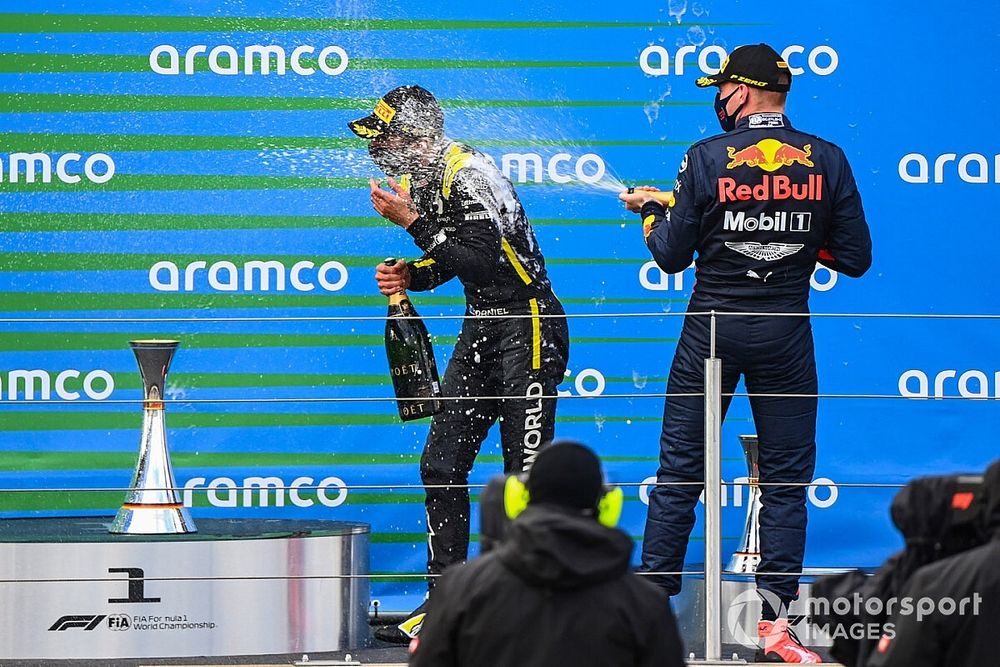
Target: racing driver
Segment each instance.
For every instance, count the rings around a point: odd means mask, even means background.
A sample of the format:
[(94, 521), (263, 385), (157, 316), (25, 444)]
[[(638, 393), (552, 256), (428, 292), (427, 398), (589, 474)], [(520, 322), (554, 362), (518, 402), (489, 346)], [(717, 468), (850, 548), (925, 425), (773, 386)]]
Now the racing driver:
[[(819, 663), (819, 656), (802, 646), (788, 628), (787, 605), (796, 598), (805, 545), (806, 486), (814, 478), (817, 380), (808, 304), (810, 278), (817, 262), (849, 277), (860, 277), (871, 265), (871, 239), (857, 187), (845, 154), (838, 146), (794, 128), (783, 112), (792, 77), (787, 65), (771, 47), (763, 44), (738, 47), (716, 75), (699, 78), (698, 87), (717, 86), (715, 108), (723, 133), (693, 144), (684, 155), (667, 207), (657, 201), (648, 187), (620, 195), (628, 209), (641, 214), (646, 244), (659, 267), (668, 274), (685, 270), (697, 253), (695, 285), (669, 375), (662, 427), (657, 485), (650, 496), (640, 569), (652, 573), (681, 572), (701, 486), (674, 483), (704, 482), (704, 392), (704, 360), (710, 356), (711, 317), (697, 314), (715, 310), (715, 356), (722, 360), (722, 416), (741, 375), (744, 379), (759, 440), (759, 474), (763, 495), (760, 522), (761, 555), (756, 584), (765, 603), (758, 629), (758, 660), (796, 663)], [(679, 574), (650, 574), (670, 596), (680, 592)]]
[[(569, 343), (564, 310), (552, 291), (539, 245), (512, 184), (483, 153), (445, 136), (443, 112), (433, 94), (418, 85), (394, 88), (378, 101), (372, 114), (348, 124), (353, 132), (367, 141), (371, 159), (387, 176), (391, 192), (371, 180), (371, 202), (377, 213), (407, 231), (424, 254), (417, 260), (390, 266), (378, 264), (375, 277), (379, 290), (387, 296), (401, 289), (427, 291), (457, 277), (463, 283), (467, 304), (466, 317), (442, 381), (445, 409), (433, 417), (420, 464), (421, 479), (426, 488), (429, 583), (448, 566), (468, 558), (470, 504), (467, 477), (490, 427), (499, 420), (505, 472), (528, 471), (541, 445), (554, 437), (556, 387), (565, 377)], [(384, 640), (407, 642), (418, 633), (424, 615), (422, 605), (401, 624), (378, 634)]]

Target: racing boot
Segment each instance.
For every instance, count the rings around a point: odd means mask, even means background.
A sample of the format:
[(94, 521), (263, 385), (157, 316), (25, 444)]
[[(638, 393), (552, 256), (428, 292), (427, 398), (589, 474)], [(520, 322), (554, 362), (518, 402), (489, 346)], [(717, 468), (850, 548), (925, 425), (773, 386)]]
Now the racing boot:
[(406, 619), (397, 625), (389, 625), (380, 627), (375, 630), (374, 634), (376, 638), (382, 641), (398, 644), (410, 644), (411, 640), (415, 639), (418, 635), (422, 626), (425, 616), (426, 600), (408, 615)]
[(761, 620), (758, 624), (759, 647), (756, 654), (756, 662), (796, 663), (803, 664), (818, 664), (822, 662), (819, 655), (804, 647), (789, 627), (787, 618), (779, 618), (774, 621)]

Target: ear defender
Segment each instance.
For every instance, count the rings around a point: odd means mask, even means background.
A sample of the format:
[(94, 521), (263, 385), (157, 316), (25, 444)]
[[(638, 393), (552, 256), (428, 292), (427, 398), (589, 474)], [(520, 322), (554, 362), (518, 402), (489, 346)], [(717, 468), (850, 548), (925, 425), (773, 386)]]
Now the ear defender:
[[(521, 514), (526, 508), (530, 501), (530, 494), (524, 482), (517, 475), (511, 475), (506, 478), (504, 489), (504, 508), (507, 517), (512, 520)], [(596, 517), (599, 523), (605, 527), (612, 528), (616, 527), (621, 517), (624, 501), (624, 493), (620, 487), (611, 487), (604, 492), (598, 503)]]
[(597, 519), (599, 523), (609, 528), (613, 528), (617, 526), (622, 514), (624, 499), (624, 495), (623, 490), (619, 487), (612, 487), (606, 491), (601, 497), (598, 503), (597, 512)]
[(517, 475), (511, 475), (506, 478), (504, 489), (504, 507), (506, 515), (509, 519), (513, 519), (520, 515), (526, 508), (529, 502), (530, 496), (525, 484)]

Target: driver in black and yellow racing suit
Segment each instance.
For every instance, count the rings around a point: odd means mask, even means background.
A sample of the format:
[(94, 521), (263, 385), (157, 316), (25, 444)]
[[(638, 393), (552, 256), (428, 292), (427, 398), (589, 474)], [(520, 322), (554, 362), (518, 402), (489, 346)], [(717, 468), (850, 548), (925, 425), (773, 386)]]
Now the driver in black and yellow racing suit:
[[(369, 141), (369, 152), (378, 167), (389, 177), (390, 193), (373, 180), (370, 194), (376, 212), (407, 230), (424, 255), (415, 261), (376, 268), (376, 279), (381, 292), (388, 295), (402, 289), (424, 292), (457, 277), (465, 288), (467, 315), (443, 378), (444, 410), (433, 418), (420, 463), (421, 480), (426, 487), (426, 512), (428, 536), (427, 573), (438, 576), (448, 565), (464, 561), (468, 556), (470, 505), (467, 477), (490, 427), (499, 420), (505, 472), (528, 471), (541, 445), (554, 437), (556, 388), (565, 376), (569, 342), (564, 310), (551, 288), (540, 247), (512, 184), (483, 153), (447, 138), (443, 130), (443, 113), (433, 94), (418, 86), (405, 86), (392, 90), (379, 100), (372, 114), (349, 124), (352, 131)], [(407, 641), (418, 632), (424, 614), (419, 607), (404, 623), (379, 635), (388, 641)]]

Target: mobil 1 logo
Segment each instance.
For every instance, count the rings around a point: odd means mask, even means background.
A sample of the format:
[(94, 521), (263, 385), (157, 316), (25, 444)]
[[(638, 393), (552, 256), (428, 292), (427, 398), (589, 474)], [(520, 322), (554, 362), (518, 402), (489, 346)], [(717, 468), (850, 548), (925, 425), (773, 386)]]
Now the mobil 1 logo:
[(809, 232), (811, 227), (811, 212), (800, 212), (778, 211), (771, 214), (763, 213), (756, 216), (749, 216), (744, 212), (734, 212), (726, 209), (723, 224), (724, 231), (751, 232), (760, 231), (783, 232)]

